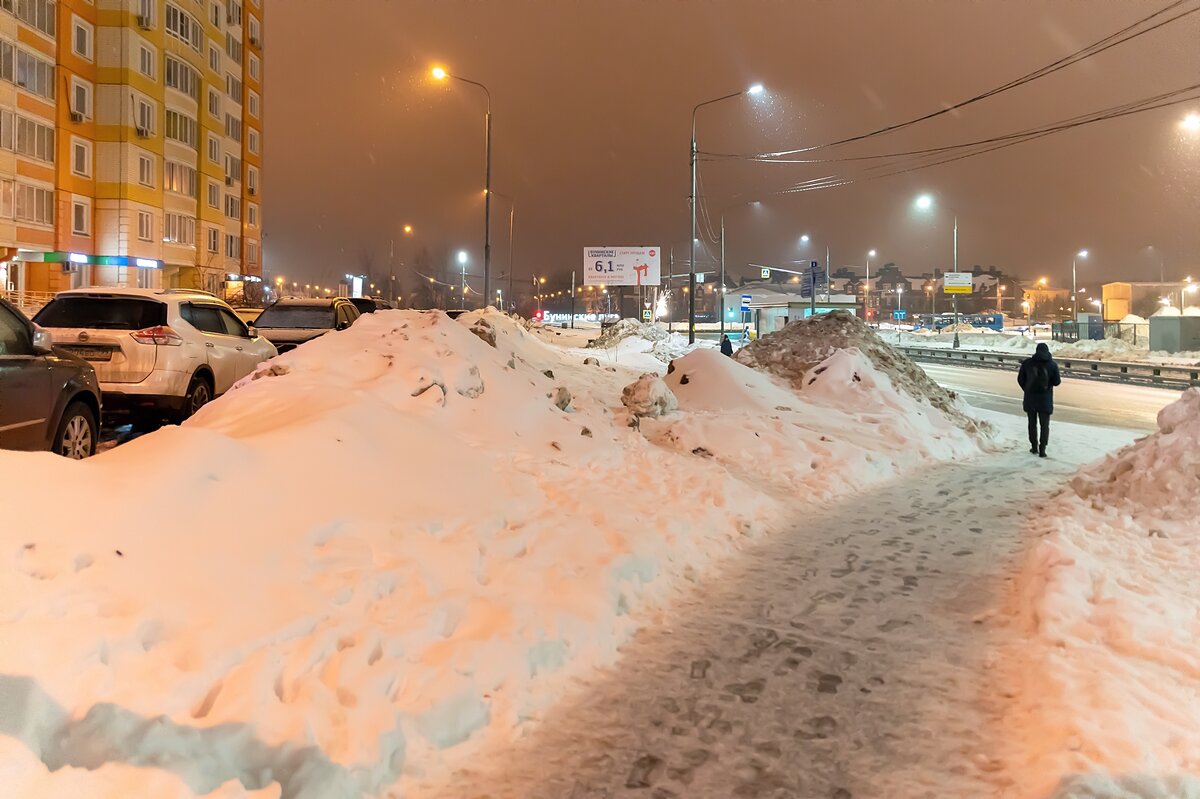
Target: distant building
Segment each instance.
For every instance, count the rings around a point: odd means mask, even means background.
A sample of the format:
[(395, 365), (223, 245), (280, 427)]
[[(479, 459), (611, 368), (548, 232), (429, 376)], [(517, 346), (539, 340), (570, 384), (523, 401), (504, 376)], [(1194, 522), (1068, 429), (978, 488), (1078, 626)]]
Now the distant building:
[(263, 0), (21, 0), (0, 3), (0, 291), (24, 299), (84, 285), (201, 288), (231, 297), (261, 283), (263, 56)]

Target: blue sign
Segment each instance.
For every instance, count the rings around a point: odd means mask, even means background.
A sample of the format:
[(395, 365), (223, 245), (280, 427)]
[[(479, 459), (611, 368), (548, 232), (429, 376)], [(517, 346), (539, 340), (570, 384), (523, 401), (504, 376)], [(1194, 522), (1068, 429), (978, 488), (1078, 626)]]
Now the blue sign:
[(891, 317), (895, 320), (906, 320), (908, 311), (904, 310), (894, 310)]
[(745, 295), (741, 295), (741, 311), (749, 311), (750, 309), (749, 304), (753, 296), (743, 294)]

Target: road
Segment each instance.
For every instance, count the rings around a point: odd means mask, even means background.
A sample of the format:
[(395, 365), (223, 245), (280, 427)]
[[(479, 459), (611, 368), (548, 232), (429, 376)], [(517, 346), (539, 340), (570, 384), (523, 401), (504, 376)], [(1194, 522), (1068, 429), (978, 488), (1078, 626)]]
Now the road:
[[(1055, 389), (1055, 421), (1061, 421), (1150, 432), (1156, 429), (1156, 417), (1159, 410), (1179, 398), (1180, 393), (1173, 390), (1076, 379), (1064, 379), (1062, 385)], [(1016, 383), (1015, 372), (1001, 370), (940, 365), (921, 363), (921, 367), (938, 383), (961, 394), (970, 404), (984, 409), (1023, 416), (1020, 391)]]

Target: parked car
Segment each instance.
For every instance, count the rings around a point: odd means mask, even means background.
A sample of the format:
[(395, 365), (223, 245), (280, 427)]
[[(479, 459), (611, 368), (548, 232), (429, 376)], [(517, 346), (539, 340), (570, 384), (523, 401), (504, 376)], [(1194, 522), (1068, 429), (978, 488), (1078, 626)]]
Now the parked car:
[(361, 314), (349, 300), (340, 298), (282, 298), (266, 308), (257, 319), (257, 326), (268, 339), (283, 353), (333, 330), (347, 329)]
[(34, 321), (51, 333), (57, 346), (92, 363), (99, 378), (105, 412), (182, 421), (223, 393), (262, 362), (277, 354), (274, 346), (238, 318), (230, 306), (213, 295), (200, 291), (94, 287), (61, 292), (37, 314)]
[(0, 448), (31, 451), (50, 450), (73, 459), (83, 459), (95, 453), (99, 435), (101, 392), (94, 369), (84, 360), (53, 348), (50, 334), (34, 325), (11, 303), (0, 298)]
[(349, 298), (349, 300), (361, 314), (369, 314), (374, 313), (379, 310), (391, 310), (395, 308), (388, 302), (380, 298), (370, 297), (361, 297), (357, 298)]

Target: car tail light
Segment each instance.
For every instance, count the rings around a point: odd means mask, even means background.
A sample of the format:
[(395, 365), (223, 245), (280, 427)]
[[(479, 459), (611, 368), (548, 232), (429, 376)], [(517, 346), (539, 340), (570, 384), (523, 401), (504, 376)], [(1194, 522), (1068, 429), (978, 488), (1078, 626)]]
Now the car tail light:
[(155, 326), (130, 333), (132, 337), (137, 343), (171, 346), (182, 346), (183, 340), (170, 326)]

